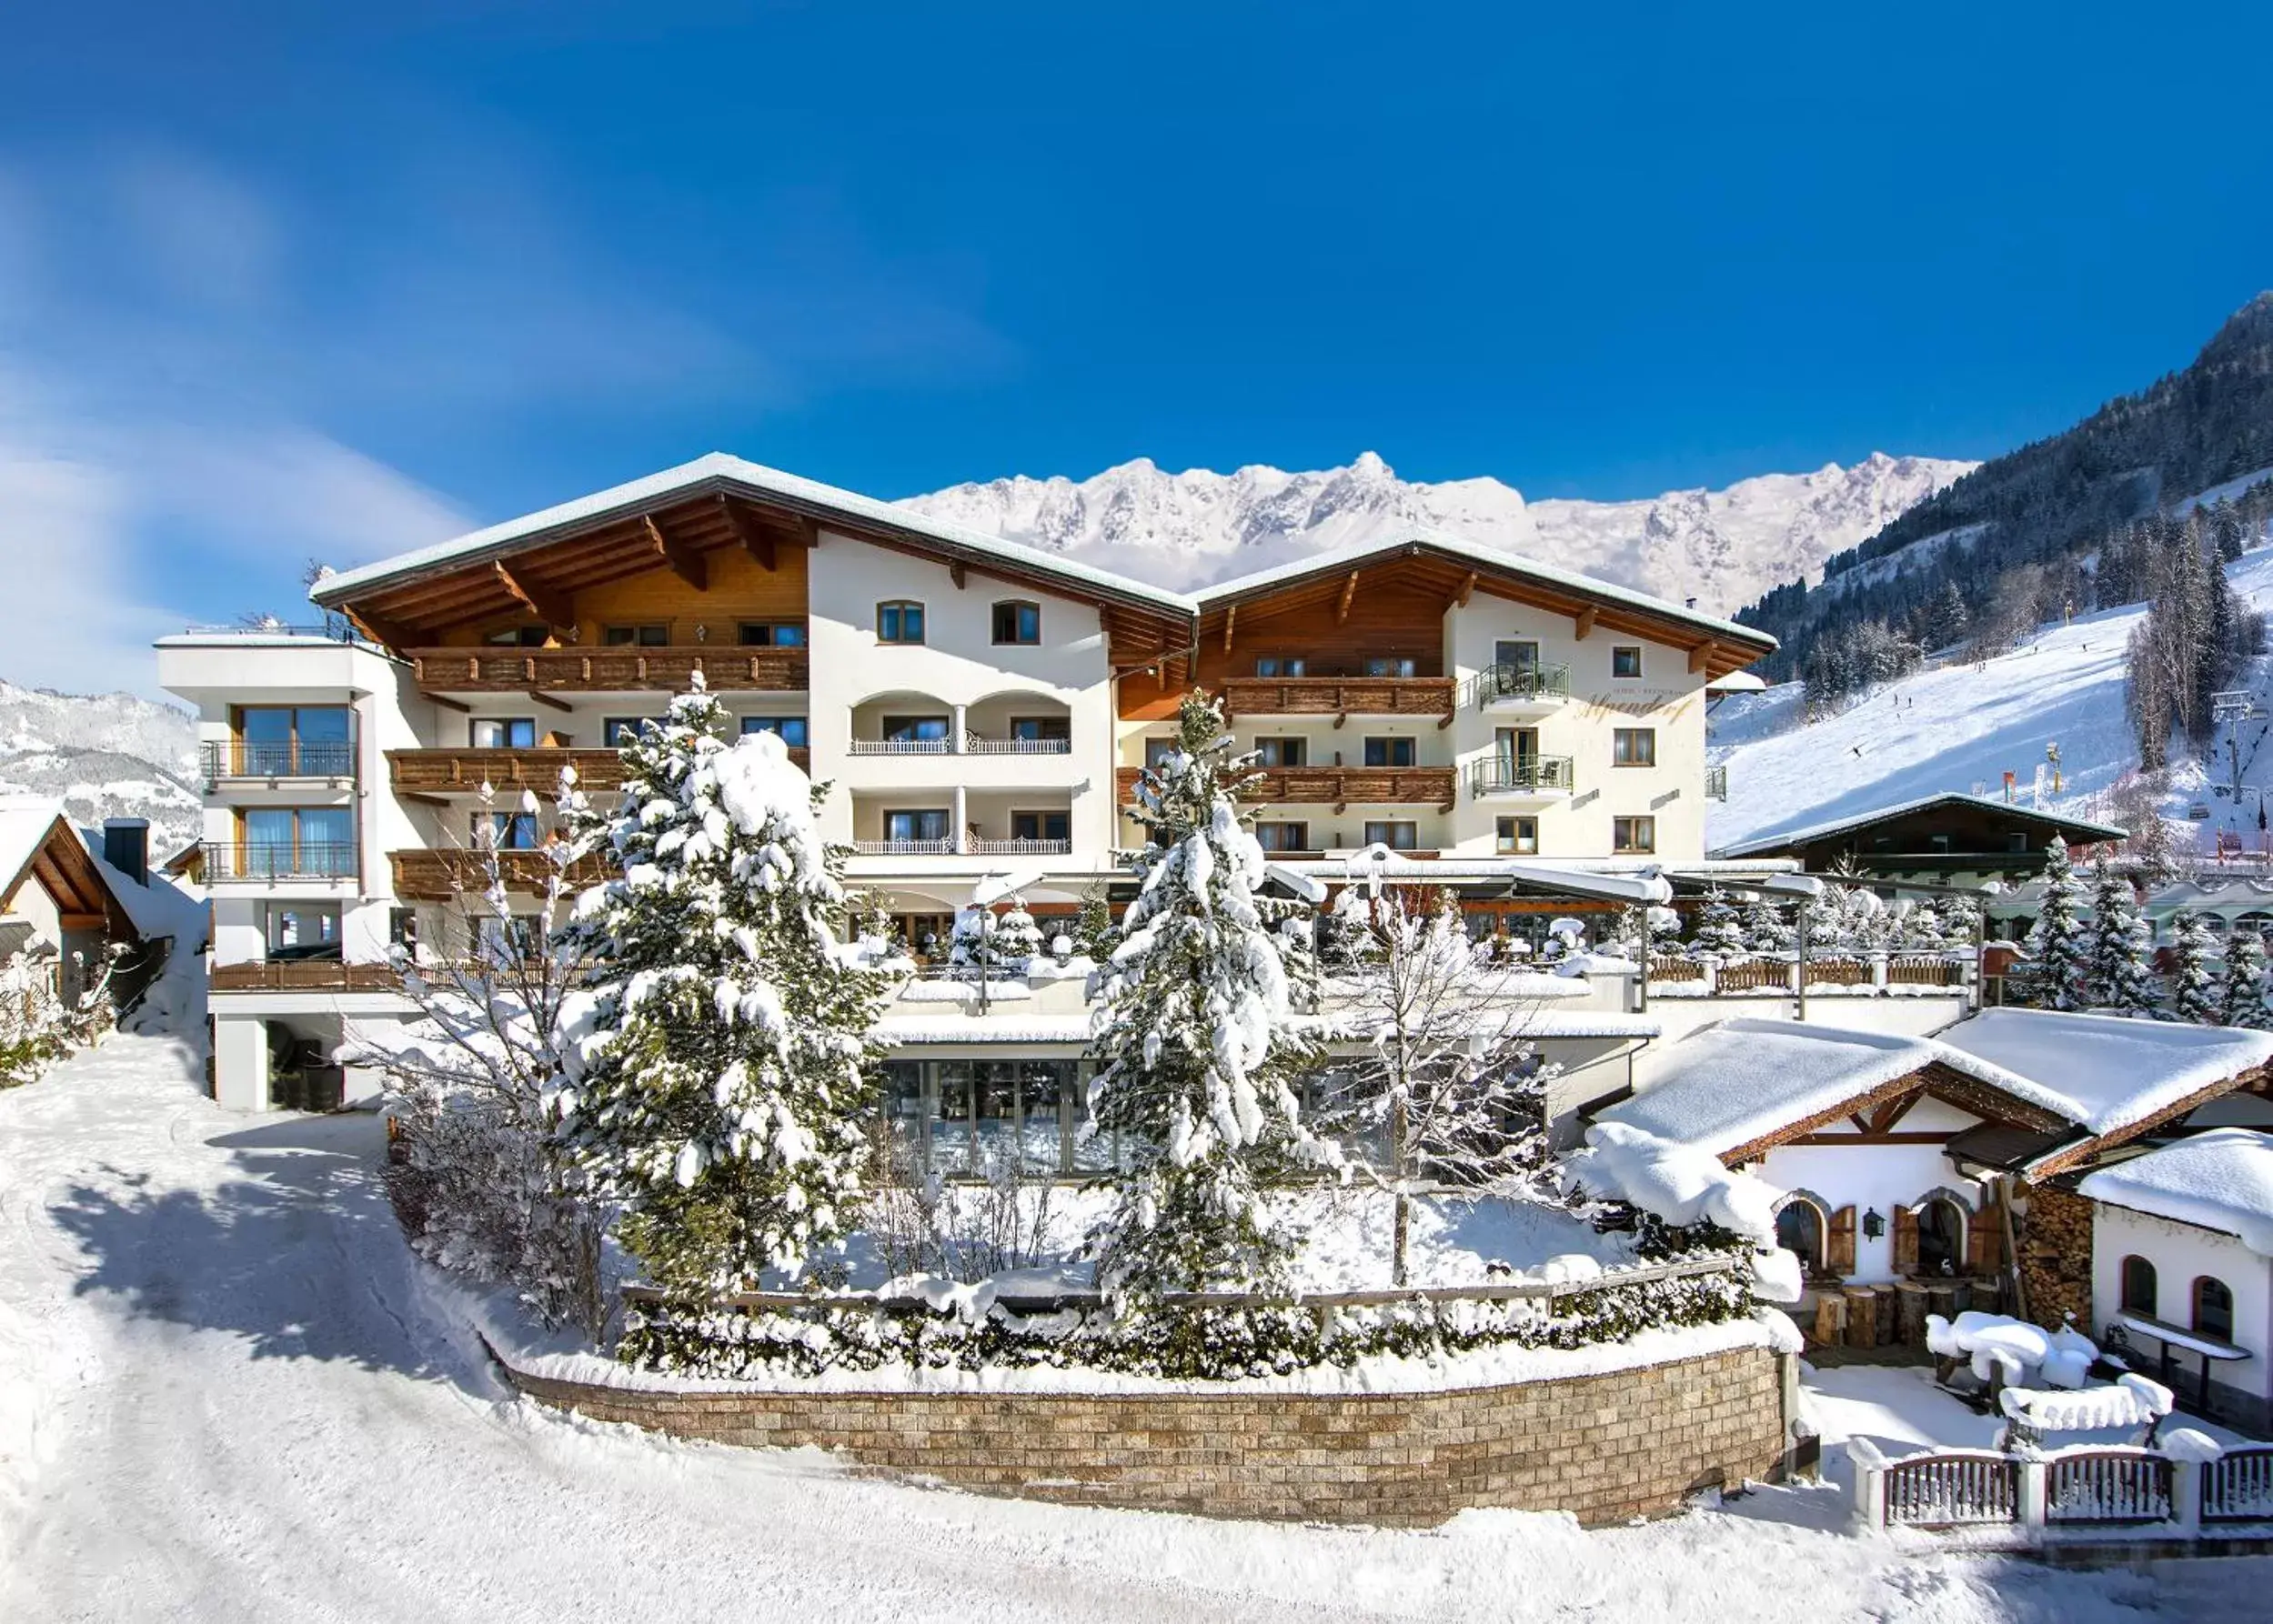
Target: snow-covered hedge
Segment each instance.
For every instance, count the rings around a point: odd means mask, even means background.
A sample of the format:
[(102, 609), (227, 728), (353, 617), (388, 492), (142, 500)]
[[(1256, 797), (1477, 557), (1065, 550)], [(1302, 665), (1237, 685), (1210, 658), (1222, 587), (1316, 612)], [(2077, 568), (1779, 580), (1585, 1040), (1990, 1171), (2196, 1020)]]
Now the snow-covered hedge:
[(1232, 1380), (1328, 1366), (1345, 1368), (1376, 1357), (1426, 1358), (1495, 1346), (1565, 1349), (1620, 1341), (1645, 1330), (1715, 1324), (1746, 1318), (1753, 1305), (1741, 1259), (1725, 1271), (1603, 1287), (1558, 1298), (1551, 1314), (1531, 1300), (1413, 1300), (1391, 1306), (1322, 1308), (1297, 1302), (1225, 1307), (1164, 1307), (1118, 1318), (1104, 1307), (1021, 1316), (965, 1292), (942, 1298), (940, 1311), (912, 1301), (885, 1308), (862, 1299), (834, 1308), (822, 1298), (803, 1309), (674, 1317), (661, 1304), (630, 1306), (619, 1358), (652, 1370), (730, 1379), (813, 1378), (831, 1370), (1076, 1367), (1167, 1379)]

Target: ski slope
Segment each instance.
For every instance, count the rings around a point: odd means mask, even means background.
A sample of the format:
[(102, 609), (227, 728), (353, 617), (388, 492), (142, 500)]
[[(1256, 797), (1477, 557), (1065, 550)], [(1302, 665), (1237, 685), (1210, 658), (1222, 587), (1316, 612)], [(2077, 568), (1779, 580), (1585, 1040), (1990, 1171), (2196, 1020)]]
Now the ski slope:
[[(1722, 700), (1711, 717), (1711, 759), (1728, 766), (1729, 798), (1709, 811), (1707, 838), (1712, 849), (1941, 792), (2002, 795), (2005, 772), (2016, 774), (2019, 801), (2034, 805), (2038, 767), (2057, 746), (2061, 786), (2044, 798), (2046, 808), (2087, 815), (2096, 800), (2137, 766), (2137, 740), (2124, 712), (2127, 640), (2147, 610), (2135, 603), (2041, 628), (2034, 642), (1978, 666), (1945, 659), (1882, 687), (1839, 715), (1803, 727), (1799, 684)], [(2226, 780), (2221, 728), (2217, 770), (2174, 759), (2167, 817), (2180, 817), (2198, 795), (2212, 806), (2208, 828), (2246, 826), (2254, 844), (2256, 802), (2235, 805), (2202, 796), (2207, 779)], [(2253, 607), (2273, 612), (2273, 547), (2259, 546), (2228, 567), (2228, 578)], [(2244, 772), (2244, 783), (2273, 778), (2273, 749), (2268, 749)], [(2261, 657), (2248, 678), (2270, 704), (2273, 695)], [(2243, 737), (2245, 757), (2260, 726), (2252, 723)]]

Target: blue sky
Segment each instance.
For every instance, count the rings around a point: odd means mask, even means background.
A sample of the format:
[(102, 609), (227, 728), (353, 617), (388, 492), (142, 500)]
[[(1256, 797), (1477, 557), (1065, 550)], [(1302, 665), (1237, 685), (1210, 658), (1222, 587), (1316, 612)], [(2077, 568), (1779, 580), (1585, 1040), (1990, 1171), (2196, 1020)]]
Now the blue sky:
[(2051, 430), (2188, 359), (2225, 314), (2273, 280), (2273, 152), (2259, 85), (2273, 8), (2043, 6), (1750, 7), (791, 5), (585, 7), (564, 4), (80, 4), (14, 16), (0, 65), (0, 554), (11, 561), (0, 676), (66, 687), (148, 687), (146, 637), (179, 621), (293, 604), (304, 559), (359, 562), (719, 447), (888, 496), (1010, 473), (1083, 475), (1140, 455), (1171, 466), (1331, 466), (1373, 448), (1408, 478), (1495, 475), (1533, 496), (1629, 496), (1888, 451), (1982, 457)]

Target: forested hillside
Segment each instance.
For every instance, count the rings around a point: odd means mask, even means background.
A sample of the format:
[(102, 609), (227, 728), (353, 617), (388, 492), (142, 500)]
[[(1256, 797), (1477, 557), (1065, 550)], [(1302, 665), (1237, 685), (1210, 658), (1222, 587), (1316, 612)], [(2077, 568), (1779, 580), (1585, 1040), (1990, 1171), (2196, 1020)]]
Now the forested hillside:
[(2192, 364), (2137, 394), (2111, 401), (2077, 426), (1988, 462), (1896, 517), (1863, 544), (1830, 557), (1820, 586), (1790, 581), (1741, 611), (1738, 618), (1777, 635), (1785, 647), (1763, 667), (1773, 679), (1808, 674), (1835, 681), (1838, 664), (1867, 666), (1879, 680), (1911, 650), (1977, 640), (1990, 653), (2045, 620), (2136, 598), (2134, 580), (2097, 580), (2092, 566), (2111, 535), (2135, 546), (2161, 546), (2165, 533), (2134, 534), (2141, 521), (2199, 513), (2198, 525), (2250, 531), (2273, 511), (2273, 294), (2264, 294), (2230, 317)]

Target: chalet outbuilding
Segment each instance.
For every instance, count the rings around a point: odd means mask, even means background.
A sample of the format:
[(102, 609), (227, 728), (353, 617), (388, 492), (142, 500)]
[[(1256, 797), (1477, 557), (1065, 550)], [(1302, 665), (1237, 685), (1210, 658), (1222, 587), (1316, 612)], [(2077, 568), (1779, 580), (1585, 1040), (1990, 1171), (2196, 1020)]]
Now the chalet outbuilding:
[(2075, 849), (2126, 839), (2127, 832), (2116, 827), (2026, 807), (1987, 797), (1946, 792), (1741, 841), (1718, 849), (1713, 855), (1721, 859), (1796, 858), (1812, 873), (1844, 866), (1890, 883), (1906, 881), (1942, 885), (1976, 885), (1993, 879), (2014, 885), (2041, 872), (2046, 847), (2056, 835)]
[(0, 797), (0, 963), (25, 954), (47, 965), (57, 991), (67, 999), (77, 997), (106, 948), (112, 943), (134, 944), (140, 938), (131, 915), (59, 801), (43, 797)]

